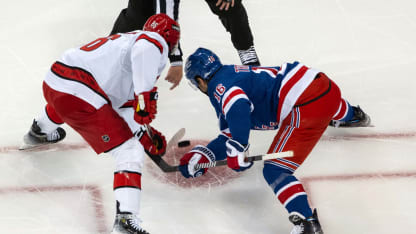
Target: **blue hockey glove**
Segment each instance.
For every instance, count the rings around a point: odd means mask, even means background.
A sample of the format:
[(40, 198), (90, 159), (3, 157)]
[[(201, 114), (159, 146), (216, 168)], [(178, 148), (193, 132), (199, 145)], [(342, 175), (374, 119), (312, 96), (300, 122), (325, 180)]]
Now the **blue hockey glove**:
[(238, 172), (243, 171), (249, 168), (253, 165), (253, 162), (245, 162), (246, 152), (248, 151), (249, 145), (245, 146), (242, 145), (238, 142), (232, 139), (230, 139), (226, 142), (227, 152), (227, 165), (232, 169)]
[(208, 148), (204, 146), (200, 145), (196, 145), (193, 149), (184, 155), (180, 160), (180, 162), (179, 169), (183, 176), (187, 178), (194, 177), (192, 178), (198, 177), (206, 173), (208, 169), (207, 168), (203, 169), (196, 170), (195, 167), (198, 163), (211, 163), (215, 161), (215, 156), (213, 152)]

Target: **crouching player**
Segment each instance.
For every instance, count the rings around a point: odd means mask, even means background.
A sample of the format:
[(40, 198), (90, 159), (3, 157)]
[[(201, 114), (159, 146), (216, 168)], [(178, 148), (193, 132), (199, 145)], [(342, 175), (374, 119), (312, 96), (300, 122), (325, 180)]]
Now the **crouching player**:
[(298, 62), (286, 63), (279, 67), (264, 67), (233, 65), (222, 65), (217, 55), (207, 49), (199, 48), (187, 59), (185, 71), (187, 79), (209, 97), (211, 103), (215, 109), (220, 125), (221, 134), (206, 146), (198, 145), (180, 159), (180, 171), (186, 178), (197, 177), (206, 173), (207, 169), (194, 170), (196, 163), (207, 163), (227, 159), (228, 167), (236, 171), (243, 171), (251, 167), (252, 163), (244, 162), (245, 155), (249, 148), (249, 136), (250, 130), (270, 130), (279, 129), (269, 148), (268, 153), (287, 151), (294, 151), (294, 157), (269, 160), (264, 162), (263, 176), (282, 205), (286, 208), (289, 214), (289, 220), (295, 225), (291, 234), (319, 234), (323, 233), (316, 211), (312, 209), (308, 203), (307, 194), (299, 180), (294, 176), (294, 172), (305, 160), (329, 125), (340, 127), (365, 127), (370, 125), (370, 118), (359, 107), (352, 106), (343, 98), (337, 85), (323, 73), (318, 70), (310, 68)]
[[(24, 137), (24, 148), (53, 143), (63, 140), (65, 136), (64, 128), (59, 127), (61, 123), (66, 123), (79, 133), (97, 153), (108, 152), (114, 157), (116, 163), (114, 177), (114, 190), (116, 202), (116, 216), (113, 233), (121, 233), (144, 234), (149, 233), (142, 228), (139, 216), (141, 191), (141, 176), (145, 151), (150, 154), (161, 155), (166, 151), (166, 139), (161, 133), (147, 125), (154, 119), (157, 111), (157, 99), (158, 95), (155, 83), (167, 63), (168, 55), (176, 46), (180, 36), (179, 25), (172, 19), (163, 13), (149, 17), (142, 30), (100, 38), (80, 47), (67, 50), (59, 61), (55, 62), (47, 74), (43, 83), (43, 93), (47, 103), (43, 115), (35, 119), (28, 134)], [(145, 133), (150, 128), (151, 134)]]

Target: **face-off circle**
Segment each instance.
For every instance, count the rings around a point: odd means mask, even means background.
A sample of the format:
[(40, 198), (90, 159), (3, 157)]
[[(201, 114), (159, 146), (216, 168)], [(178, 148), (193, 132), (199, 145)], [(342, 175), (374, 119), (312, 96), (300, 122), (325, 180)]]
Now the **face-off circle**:
[[(151, 160), (146, 160), (146, 165), (148, 173), (162, 182), (185, 188), (200, 187), (205, 187), (220, 186), (227, 183), (235, 178), (239, 177), (239, 173), (236, 172), (226, 166), (222, 166), (211, 168), (203, 175), (199, 177), (195, 178), (184, 178), (180, 172), (175, 172), (165, 173), (160, 170)], [(190, 140), (188, 146), (183, 146), (187, 144), (186, 141), (182, 141), (178, 143), (178, 145), (173, 147), (167, 151), (163, 158), (165, 161), (171, 165), (178, 165), (181, 157), (192, 149), (196, 145), (207, 145), (210, 141), (202, 140)], [(179, 146), (179, 143), (181, 143), (182, 146)]]

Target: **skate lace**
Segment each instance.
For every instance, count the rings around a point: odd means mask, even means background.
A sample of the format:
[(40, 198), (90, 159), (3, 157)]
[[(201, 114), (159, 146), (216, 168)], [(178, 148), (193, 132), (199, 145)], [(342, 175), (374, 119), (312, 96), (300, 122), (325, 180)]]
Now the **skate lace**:
[(131, 227), (138, 231), (144, 232), (144, 228), (143, 230), (140, 225), (141, 221), (137, 216), (133, 215), (132, 214), (129, 220), (128, 218), (128, 222)]
[(59, 139), (60, 139), (60, 135), (58, 131), (56, 129), (55, 131), (51, 132), (53, 133), (47, 134), (47, 140), (50, 141), (55, 141)]

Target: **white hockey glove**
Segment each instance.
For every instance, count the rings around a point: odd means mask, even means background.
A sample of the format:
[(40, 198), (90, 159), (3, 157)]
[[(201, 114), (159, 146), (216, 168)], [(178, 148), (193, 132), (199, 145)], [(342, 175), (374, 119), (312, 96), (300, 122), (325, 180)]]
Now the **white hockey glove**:
[(244, 161), (246, 157), (246, 152), (248, 152), (249, 144), (246, 146), (241, 145), (240, 143), (232, 139), (228, 139), (226, 143), (227, 151), (227, 165), (232, 169), (238, 172), (243, 171), (249, 168), (253, 165), (253, 162), (246, 162)]

